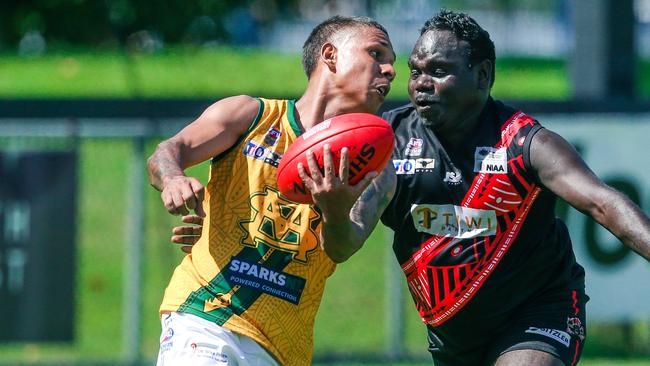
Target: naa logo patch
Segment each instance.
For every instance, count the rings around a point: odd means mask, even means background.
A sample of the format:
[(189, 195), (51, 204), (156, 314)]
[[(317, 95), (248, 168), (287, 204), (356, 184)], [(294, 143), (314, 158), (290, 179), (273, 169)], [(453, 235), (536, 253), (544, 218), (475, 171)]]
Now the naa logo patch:
[(507, 165), (507, 149), (504, 147), (500, 148), (488, 147), (476, 147), (475, 154), (474, 172), (498, 174), (504, 174), (508, 172)]

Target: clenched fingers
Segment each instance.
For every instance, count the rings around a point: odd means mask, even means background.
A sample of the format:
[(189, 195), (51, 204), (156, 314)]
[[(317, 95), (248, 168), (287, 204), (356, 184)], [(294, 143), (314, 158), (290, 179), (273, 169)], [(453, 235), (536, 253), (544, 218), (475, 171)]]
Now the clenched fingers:
[(200, 182), (194, 178), (182, 176), (172, 179), (164, 189), (161, 194), (161, 198), (168, 212), (175, 215), (187, 215), (193, 210), (199, 217), (204, 217), (205, 213), (203, 208), (204, 188)]

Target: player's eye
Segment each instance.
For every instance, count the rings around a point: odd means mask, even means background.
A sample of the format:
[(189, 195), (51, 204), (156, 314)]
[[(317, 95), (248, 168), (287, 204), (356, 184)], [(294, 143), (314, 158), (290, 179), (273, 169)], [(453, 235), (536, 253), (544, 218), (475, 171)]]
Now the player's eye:
[(446, 69), (442, 68), (436, 68), (432, 70), (432, 75), (436, 77), (442, 77), (447, 75), (448, 73)]
[(420, 74), (420, 71), (415, 69), (411, 69), (410, 72), (410, 76), (412, 79), (416, 79)]
[(374, 59), (378, 59), (380, 56), (380, 52), (376, 50), (370, 50), (369, 53)]

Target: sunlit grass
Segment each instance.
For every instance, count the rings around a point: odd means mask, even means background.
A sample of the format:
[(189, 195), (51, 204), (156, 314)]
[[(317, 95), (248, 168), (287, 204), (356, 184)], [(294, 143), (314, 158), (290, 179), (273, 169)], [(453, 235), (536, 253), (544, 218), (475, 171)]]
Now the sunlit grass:
[[(205, 48), (184, 48), (170, 48), (155, 54), (132, 54), (108, 50), (84, 51), (74, 50), (53, 52), (45, 56), (34, 58), (23, 58), (10, 54), (0, 54), (0, 97), (10, 98), (43, 98), (54, 97), (77, 98), (131, 98), (135, 97), (154, 98), (215, 98), (235, 94), (245, 94), (275, 97), (295, 97), (300, 95), (304, 89), (306, 82), (299, 55), (276, 53), (251, 49), (236, 49), (223, 47)], [(495, 96), (507, 99), (525, 99), (538, 98), (555, 100), (567, 98), (569, 94), (569, 81), (566, 75), (564, 62), (559, 60), (517, 59), (504, 59), (497, 62), (497, 81), (493, 91)], [(409, 73), (405, 55), (399, 55), (395, 64), (397, 76), (388, 99), (407, 99), (407, 82)]]

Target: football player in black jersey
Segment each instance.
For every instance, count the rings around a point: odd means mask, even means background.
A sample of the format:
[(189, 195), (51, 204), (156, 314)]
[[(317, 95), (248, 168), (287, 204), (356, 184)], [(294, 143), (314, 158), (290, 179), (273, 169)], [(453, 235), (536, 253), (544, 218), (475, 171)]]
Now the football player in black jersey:
[(393, 159), (397, 175), (396, 194), (382, 216), (382, 222), (394, 230), (394, 252), (405, 274), (414, 302), (428, 330), (429, 349), (437, 366), (512, 365), (556, 366), (577, 364), (585, 339), (585, 313), (584, 270), (575, 260), (567, 228), (554, 214), (555, 199), (559, 197), (598, 222), (644, 258), (650, 260), (650, 220), (629, 198), (603, 183), (589, 168), (570, 144), (556, 133), (542, 127), (534, 118), (491, 98), (490, 91), (495, 79), (495, 50), (489, 34), (466, 14), (443, 10), (425, 23), (408, 61), (410, 72), (408, 87), (411, 104), (387, 112), (383, 115), (394, 127), (397, 139)]

